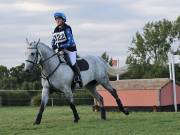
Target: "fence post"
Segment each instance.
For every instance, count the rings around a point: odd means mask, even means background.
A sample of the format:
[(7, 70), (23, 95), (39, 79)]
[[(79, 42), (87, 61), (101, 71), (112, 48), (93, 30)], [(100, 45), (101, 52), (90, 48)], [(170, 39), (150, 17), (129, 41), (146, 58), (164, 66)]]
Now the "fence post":
[(2, 106), (2, 97), (0, 95), (0, 106)]
[(173, 53), (171, 57), (172, 61), (172, 66), (171, 64), (172, 68), (172, 72), (173, 86), (173, 96), (174, 104), (175, 112), (177, 112), (177, 98), (176, 94), (177, 96), (176, 91), (176, 86), (175, 73), (174, 60), (174, 55)]
[(53, 99), (52, 97), (51, 99), (51, 106), (53, 107), (54, 106)]

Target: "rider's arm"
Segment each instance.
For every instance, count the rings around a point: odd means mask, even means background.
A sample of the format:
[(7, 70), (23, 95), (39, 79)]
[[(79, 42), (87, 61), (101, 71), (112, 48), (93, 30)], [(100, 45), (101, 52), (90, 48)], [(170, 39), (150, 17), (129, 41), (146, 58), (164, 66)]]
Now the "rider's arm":
[(54, 35), (52, 38), (51, 45), (54, 51), (55, 50), (57, 49), (57, 45), (55, 44), (55, 40)]

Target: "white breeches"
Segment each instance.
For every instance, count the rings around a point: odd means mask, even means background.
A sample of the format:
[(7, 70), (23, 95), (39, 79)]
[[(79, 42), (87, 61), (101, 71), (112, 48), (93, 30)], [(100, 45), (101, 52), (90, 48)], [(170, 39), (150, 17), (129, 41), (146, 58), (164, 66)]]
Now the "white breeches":
[(76, 51), (70, 52), (72, 51), (64, 50), (65, 53), (67, 53), (71, 62), (72, 66), (76, 63)]

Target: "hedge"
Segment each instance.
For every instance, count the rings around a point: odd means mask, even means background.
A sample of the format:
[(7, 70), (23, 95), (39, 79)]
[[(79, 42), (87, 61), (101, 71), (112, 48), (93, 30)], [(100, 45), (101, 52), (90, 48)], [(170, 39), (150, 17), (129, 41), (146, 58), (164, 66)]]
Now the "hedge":
[[(5, 106), (28, 106), (30, 105), (35, 106), (39, 106), (41, 101), (41, 93), (39, 90), (39, 92), (21, 91), (23, 92), (19, 91), (13, 90), (15, 91), (8, 92), (10, 91), (1, 91), (0, 94), (0, 105)], [(88, 91), (84, 90), (76, 90), (78, 91), (74, 91), (74, 100), (76, 105), (92, 105), (94, 101), (93, 98)], [(54, 93), (50, 95), (50, 99), (48, 103), (48, 105), (51, 105), (51, 99), (53, 99), (53, 104), (59, 106), (68, 105), (67, 99), (66, 98), (64, 94), (60, 93)]]
[[(74, 97), (74, 101), (76, 105), (92, 105), (94, 101), (92, 96), (90, 95), (88, 91), (80, 90), (76, 91), (75, 90)], [(51, 93), (50, 99), (50, 100), (49, 100), (47, 105), (52, 105), (52, 101), (51, 99), (53, 99), (53, 105), (64, 106), (64, 105), (68, 105), (68, 102), (64, 94), (63, 93), (57, 94), (58, 93), (53, 93), (52, 95)], [(34, 106), (39, 106), (41, 101), (41, 96), (39, 95), (37, 95), (33, 97), (31, 101), (31, 105)]]
[(28, 92), (24, 92), (23, 90), (23, 92), (15, 91), (11, 92), (7, 91), (8, 92), (4, 91), (2, 92), (0, 92), (1, 101), (1, 105), (4, 106), (25, 106), (30, 105), (30, 100), (31, 98)]

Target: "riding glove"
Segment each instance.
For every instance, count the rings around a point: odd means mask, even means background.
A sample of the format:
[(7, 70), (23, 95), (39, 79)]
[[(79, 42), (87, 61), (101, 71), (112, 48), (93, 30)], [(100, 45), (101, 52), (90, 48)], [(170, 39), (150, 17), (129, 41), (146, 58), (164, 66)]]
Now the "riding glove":
[(59, 52), (63, 50), (65, 48), (59, 47), (58, 50)]
[(57, 49), (57, 45), (52, 45), (53, 50), (56, 50)]

